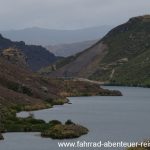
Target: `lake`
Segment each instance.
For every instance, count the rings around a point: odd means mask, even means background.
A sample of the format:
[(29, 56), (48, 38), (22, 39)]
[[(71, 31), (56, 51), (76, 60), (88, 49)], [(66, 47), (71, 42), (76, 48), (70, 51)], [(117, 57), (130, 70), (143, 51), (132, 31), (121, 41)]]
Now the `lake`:
[[(39, 133), (8, 133), (4, 134), (5, 140), (0, 142), (0, 150), (61, 150), (66, 149), (70, 150), (74, 148), (58, 148), (58, 141), (65, 141), (69, 142), (76, 141), (98, 142), (112, 141), (120, 142), (121, 141), (126, 142), (135, 141), (141, 141), (150, 138), (150, 88), (121, 87), (103, 87), (111, 89), (119, 90), (123, 93), (123, 97), (111, 96), (103, 96), (81, 97), (75, 97), (69, 98), (72, 104), (66, 104), (63, 106), (56, 106), (51, 109), (42, 110), (33, 112), (36, 118), (44, 119), (46, 121), (55, 120), (59, 120), (64, 122), (69, 119), (76, 123), (78, 123), (86, 127), (90, 130), (89, 134), (88, 134), (77, 139), (69, 140), (56, 140), (41, 138)], [(23, 117), (29, 116), (27, 112), (22, 112), (17, 115)], [(111, 150), (115, 150), (118, 148), (108, 148)], [(89, 148), (79, 148), (83, 150)], [(92, 150), (97, 148), (91, 148)]]

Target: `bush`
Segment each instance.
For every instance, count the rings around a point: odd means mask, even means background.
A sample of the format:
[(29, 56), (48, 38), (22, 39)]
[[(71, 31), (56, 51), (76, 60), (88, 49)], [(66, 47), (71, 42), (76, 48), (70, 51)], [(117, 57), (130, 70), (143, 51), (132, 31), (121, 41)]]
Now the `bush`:
[(67, 120), (65, 123), (65, 125), (69, 125), (74, 124), (71, 120)]
[(56, 125), (63, 124), (59, 121), (57, 120), (53, 120), (49, 122), (50, 127), (51, 126), (55, 126)]

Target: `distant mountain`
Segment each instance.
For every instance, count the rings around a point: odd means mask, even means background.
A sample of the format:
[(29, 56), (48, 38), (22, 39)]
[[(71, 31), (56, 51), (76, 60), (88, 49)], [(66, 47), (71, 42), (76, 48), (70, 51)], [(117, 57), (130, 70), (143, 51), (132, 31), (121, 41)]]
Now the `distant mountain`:
[(23, 29), (22, 30), (18, 30), (2, 31), (1, 32), (4, 36), (11, 39), (12, 40), (16, 41), (20, 41), (20, 40), (24, 41), (28, 44), (41, 45), (45, 46), (50, 45), (65, 44), (63, 43), (69, 44), (67, 43), (72, 43), (84, 41), (99, 39), (105, 35), (111, 28), (114, 28), (111, 26), (98, 26), (100, 27), (95, 27), (83, 29), (73, 30), (56, 30), (41, 28), (36, 27)]
[[(42, 67), (46, 67), (48, 65), (52, 63), (58, 59), (55, 55), (51, 53), (43, 47), (41, 46), (30, 45), (26, 45), (23, 41), (18, 42), (14, 42), (10, 40), (5, 38), (1, 35), (0, 36), (0, 55), (10, 60), (10, 58), (13, 63), (17, 60), (14, 60), (18, 57), (20, 59), (19, 62), (23, 64), (24, 63), (26, 63), (29, 68), (33, 70), (34, 71), (36, 71), (42, 68)], [(26, 62), (25, 61), (26, 58)]]
[(82, 52), (74, 56), (69, 57), (63, 60), (55, 65), (55, 71), (50, 74), (51, 76), (80, 77), (85, 77), (96, 80), (105, 81), (106, 83), (127, 85), (150, 86), (150, 15), (143, 16), (132, 18), (126, 23), (119, 26), (110, 31), (107, 35), (95, 44), (89, 48)]
[(54, 45), (47, 46), (47, 48), (49, 51), (53, 53), (57, 56), (67, 57), (72, 55), (76, 55), (75, 54), (80, 52), (84, 50), (89, 47), (95, 43), (96, 43), (97, 40), (93, 40), (91, 41), (87, 41), (75, 43), (66, 44)]

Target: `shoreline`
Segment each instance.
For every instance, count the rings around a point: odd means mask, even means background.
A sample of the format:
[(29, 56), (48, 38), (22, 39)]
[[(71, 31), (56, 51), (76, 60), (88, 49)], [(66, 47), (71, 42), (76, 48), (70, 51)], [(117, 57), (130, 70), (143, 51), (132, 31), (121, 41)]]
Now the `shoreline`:
[[(81, 85), (80, 84), (81, 87), (77, 89), (74, 87), (77, 87), (78, 83), (72, 85), (74, 90), (74, 91), (71, 90), (72, 88), (67, 91), (67, 93), (61, 93), (66, 95), (64, 96), (66, 97), (59, 99), (55, 99), (51, 105), (48, 100), (44, 102), (44, 100), (42, 105), (36, 105), (36, 103), (31, 105), (30, 104), (24, 105), (14, 104), (16, 105), (9, 107), (11, 108), (6, 107), (6, 111), (5, 109), (6, 114), (3, 119), (4, 119), (3, 128), (1, 128), (1, 131), (6, 132), (38, 132), (43, 130), (41, 129), (47, 129), (47, 128), (49, 125), (44, 120), (40, 119), (35, 119), (33, 115), (35, 114), (28, 114), (30, 115), (26, 118), (23, 118), (17, 117), (17, 113), (24, 111), (28, 112), (33, 111), (35, 111), (53, 108), (53, 106), (58, 105), (70, 104), (68, 97), (74, 97), (93, 96), (122, 96), (122, 94), (120, 91), (116, 90), (103, 89), (96, 84), (92, 83), (91, 84), (78, 81)], [(12, 112), (8, 116), (7, 112)]]
[(91, 80), (87, 78), (76, 78), (72, 80), (77, 81), (82, 81), (90, 83), (97, 84), (101, 86), (119, 86), (123, 87), (121, 86), (128, 87), (137, 87), (150, 88), (150, 85), (144, 85), (132, 84), (128, 84), (114, 83), (107, 81), (103, 81)]
[(123, 84), (119, 84), (107, 83), (103, 83), (105, 84), (101, 84), (101, 86), (110, 86), (114, 87), (112, 86), (125, 87), (135, 87), (139, 88), (137, 87), (142, 88), (150, 88), (149, 84), (148, 86), (143, 85), (139, 86), (140, 85), (133, 85)]

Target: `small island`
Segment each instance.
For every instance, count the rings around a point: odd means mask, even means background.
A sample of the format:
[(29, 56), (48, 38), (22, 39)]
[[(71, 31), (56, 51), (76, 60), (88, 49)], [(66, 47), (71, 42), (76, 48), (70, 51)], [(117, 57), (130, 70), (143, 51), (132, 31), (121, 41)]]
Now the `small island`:
[(87, 128), (82, 126), (78, 124), (73, 123), (71, 120), (67, 120), (64, 124), (61, 122), (57, 120), (53, 120), (48, 122), (46, 122), (43, 120), (34, 118), (34, 114), (30, 114), (27, 118), (23, 118), (13, 117), (8, 121), (9, 120), (4, 120), (6, 121), (4, 125), (7, 130), (0, 130), (1, 132), (0, 133), (0, 140), (2, 140), (4, 139), (2, 134), (1, 133), (10, 132), (39, 132), (41, 133), (41, 137), (43, 137), (55, 139), (68, 139), (77, 138), (83, 135), (88, 133), (89, 131)]
[(88, 129), (80, 125), (74, 123), (70, 120), (69, 120), (65, 122), (65, 124), (60, 123), (62, 122), (56, 121), (51, 121), (51, 126), (47, 131), (46, 129), (43, 133), (42, 131), (41, 135), (43, 137), (55, 139), (68, 139), (77, 138), (88, 133), (89, 131)]

